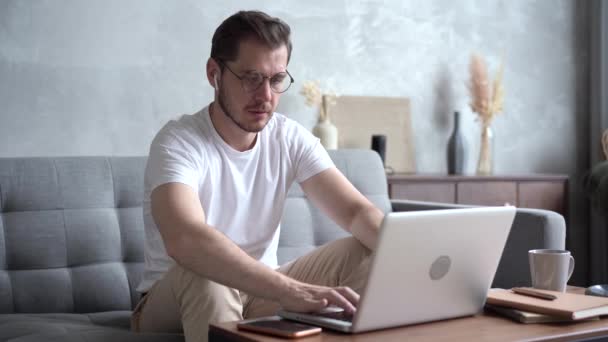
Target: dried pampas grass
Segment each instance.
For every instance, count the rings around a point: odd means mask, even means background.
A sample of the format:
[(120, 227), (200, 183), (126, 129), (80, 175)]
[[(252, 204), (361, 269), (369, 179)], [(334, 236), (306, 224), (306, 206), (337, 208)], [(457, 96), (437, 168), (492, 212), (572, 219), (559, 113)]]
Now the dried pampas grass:
[(321, 93), (319, 83), (318, 81), (304, 81), (300, 93), (305, 96), (307, 106), (315, 106), (321, 103)]
[(476, 54), (472, 54), (469, 68), (470, 76), (470, 82), (468, 86), (470, 91), (471, 99), (470, 106), (473, 112), (478, 113), (478, 118), (481, 122), (483, 126), (489, 126), (496, 115), (503, 110), (504, 95), (503, 78), (504, 67), (502, 62), (491, 86), (488, 77), (487, 66), (484, 59)]
[(329, 107), (336, 104), (337, 95), (333, 93), (327, 94), (323, 94), (318, 81), (305, 81), (301, 89), (300, 93), (305, 97), (307, 106), (315, 107), (320, 105), (319, 120), (324, 121), (329, 118)]

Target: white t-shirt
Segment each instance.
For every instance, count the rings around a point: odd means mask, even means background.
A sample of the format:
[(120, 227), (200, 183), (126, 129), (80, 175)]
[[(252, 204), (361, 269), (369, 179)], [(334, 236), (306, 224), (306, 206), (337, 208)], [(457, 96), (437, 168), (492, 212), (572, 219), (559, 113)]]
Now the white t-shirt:
[(198, 195), (208, 224), (221, 231), (252, 257), (271, 267), (277, 267), (277, 251), (280, 223), (286, 196), (294, 180), (300, 183), (312, 176), (335, 165), (317, 138), (296, 122), (278, 113), (274, 114), (264, 129), (258, 133), (255, 145), (252, 149), (242, 152), (233, 149), (219, 135), (212, 124), (207, 107), (195, 114), (182, 116), (179, 120), (168, 122), (153, 139), (145, 172), (143, 211), (145, 235), (144, 249), (145, 261), (143, 279), (136, 290), (146, 292), (176, 262), (167, 255), (160, 233), (151, 215), (150, 194), (157, 186), (172, 182), (183, 183), (193, 188)]

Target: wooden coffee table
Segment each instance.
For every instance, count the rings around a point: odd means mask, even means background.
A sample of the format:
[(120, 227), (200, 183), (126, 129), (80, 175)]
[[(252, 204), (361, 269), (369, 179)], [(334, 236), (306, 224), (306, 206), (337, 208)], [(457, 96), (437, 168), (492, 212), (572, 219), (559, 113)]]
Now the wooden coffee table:
[[(425, 341), (522, 341), (568, 341), (584, 339), (602, 336), (608, 336), (608, 317), (599, 320), (569, 323), (522, 324), (492, 313), (484, 313), (475, 316), (409, 326), (351, 335), (324, 330), (322, 334), (297, 340), (302, 342), (321, 341), (354, 341), (358, 342), (377, 341), (402, 341), (406, 340)], [(288, 341), (285, 339), (275, 338), (264, 335), (239, 331), (236, 327), (236, 322), (226, 322), (228, 323), (211, 324), (209, 332), (209, 341), (258, 341), (269, 342)], [(577, 292), (583, 292), (581, 288), (569, 287), (568, 291)]]

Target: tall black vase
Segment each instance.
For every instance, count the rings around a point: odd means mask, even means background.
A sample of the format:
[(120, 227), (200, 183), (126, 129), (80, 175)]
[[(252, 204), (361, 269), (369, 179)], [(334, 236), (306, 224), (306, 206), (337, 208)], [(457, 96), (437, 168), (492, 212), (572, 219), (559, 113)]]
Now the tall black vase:
[(465, 158), (465, 143), (464, 138), (461, 132), (460, 123), (460, 114), (457, 110), (454, 114), (454, 125), (452, 133), (448, 141), (447, 152), (447, 156), (448, 174), (463, 174), (464, 170)]

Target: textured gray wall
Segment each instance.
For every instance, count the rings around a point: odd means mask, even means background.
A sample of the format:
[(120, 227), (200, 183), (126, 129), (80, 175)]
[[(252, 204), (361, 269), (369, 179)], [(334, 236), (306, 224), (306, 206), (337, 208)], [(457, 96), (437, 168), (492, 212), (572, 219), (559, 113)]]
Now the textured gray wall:
[(521, 0), (432, 0), (428, 1), (376, 0), (242, 1), (84, 0), (1, 0), (0, 5), (0, 157), (76, 155), (145, 155), (152, 137), (165, 122), (183, 113), (193, 113), (210, 101), (213, 89), (205, 82), (204, 69), (214, 28), (226, 17), (240, 9), (261, 9), (284, 19), (292, 26), (294, 47), (290, 70), (299, 83), (284, 96), (279, 109), (310, 129), (316, 121), (316, 112), (306, 106), (298, 92), (303, 80), (316, 79), (341, 94), (409, 97), (412, 101), (412, 116), (418, 171), (442, 173), (446, 170), (445, 147), (451, 128), (451, 111), (461, 109), (469, 153), (466, 171), (474, 172), (477, 155), (479, 128), (467, 104), (469, 100), (466, 88), (470, 53), (477, 52), (487, 57), (493, 72), (504, 57), (506, 98), (505, 111), (495, 121), (495, 173), (563, 172), (571, 175), (569, 246), (578, 252), (575, 278), (584, 281), (586, 272), (586, 205), (579, 184), (589, 166), (588, 67), (589, 50), (586, 1), (562, 0), (543, 1)]
[(0, 156), (97, 155), (145, 155), (151, 138), (166, 121), (181, 114), (194, 112), (210, 101), (212, 90), (203, 77), (213, 31), (223, 18), (239, 9), (259, 8), (284, 19), (293, 29), (294, 50), (290, 70), (299, 83), (283, 97), (280, 110), (310, 128), (315, 124), (315, 112), (306, 106), (298, 91), (302, 81), (314, 78), (342, 94), (361, 95), (404, 96), (411, 98), (418, 170), (422, 172), (443, 172), (445, 168), (445, 145), (451, 129), (450, 113), (456, 109), (463, 111), (463, 124), (469, 143), (470, 156), (467, 171), (474, 171), (478, 145), (478, 126), (467, 105), (468, 97), (465, 85), (470, 52), (485, 55), (494, 71), (503, 55), (505, 62), (506, 109), (494, 123), (496, 138), (496, 173), (555, 172), (572, 173), (575, 166), (577, 72), (584, 69), (586, 49), (577, 49), (575, 1), (492, 1), (480, 0), (458, 1), (297, 1), (142, 1), (72, 0), (33, 1), (3, 0), (0, 4)]

